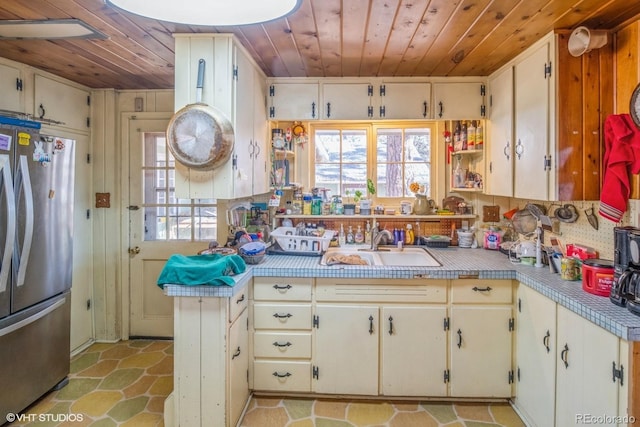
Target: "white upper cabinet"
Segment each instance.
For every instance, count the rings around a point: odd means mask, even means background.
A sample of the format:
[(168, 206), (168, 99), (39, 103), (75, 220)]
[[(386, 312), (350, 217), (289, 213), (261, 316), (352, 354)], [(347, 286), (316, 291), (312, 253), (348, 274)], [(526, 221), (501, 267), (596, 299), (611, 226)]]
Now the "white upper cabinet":
[(54, 121), (56, 125), (82, 131), (88, 131), (90, 124), (89, 120), (90, 116), (90, 91), (82, 89), (76, 86), (36, 74), (34, 80), (34, 108), (33, 115), (37, 118)]
[(373, 109), (372, 100), (374, 92), (374, 86), (369, 83), (322, 83), (322, 98), (321, 119), (330, 120), (347, 120), (370, 119), (373, 115)]
[(2, 95), (0, 98), (0, 110), (4, 110), (23, 113), (24, 111), (24, 92), (23, 90), (24, 84), (22, 72), (19, 68), (6, 64), (0, 64), (0, 92)]
[(550, 94), (550, 79), (545, 72), (550, 60), (550, 52), (551, 44), (547, 42), (538, 47), (527, 56), (515, 64), (515, 109), (514, 130), (515, 140), (513, 148), (514, 152), (514, 197), (524, 199), (547, 200), (550, 173), (546, 163), (549, 150)]
[(485, 84), (481, 82), (446, 82), (446, 83), (433, 83), (434, 101), (433, 109), (434, 111), (433, 118), (437, 120), (448, 120), (457, 119), (461, 120), (480, 119), (485, 118), (485, 107), (484, 103), (485, 89)]
[(319, 117), (319, 83), (301, 83), (271, 83), (268, 88), (269, 92), (269, 119), (274, 120), (317, 120)]
[(201, 102), (217, 109), (231, 121), (234, 131), (234, 148), (232, 156), (228, 162), (213, 170), (195, 170), (176, 163), (176, 195), (181, 198), (203, 198), (232, 199), (251, 196), (255, 191), (264, 192), (261, 184), (254, 186), (255, 179), (261, 183), (267, 181), (266, 176), (268, 167), (265, 163), (266, 155), (266, 110), (264, 88), (265, 77), (234, 37), (226, 34), (176, 34), (175, 111), (196, 101), (196, 87), (199, 59), (205, 59), (205, 71)]
[(424, 82), (411, 83), (397, 82), (384, 82), (376, 87), (376, 96), (373, 103), (373, 117), (377, 119), (419, 119), (424, 120), (432, 117), (430, 101), (431, 95), (431, 84)]
[(513, 196), (513, 68), (510, 66), (489, 77), (488, 85), (490, 94), (489, 99), (489, 107), (488, 136), (487, 149), (489, 161), (486, 172), (485, 189), (486, 194), (509, 197)]

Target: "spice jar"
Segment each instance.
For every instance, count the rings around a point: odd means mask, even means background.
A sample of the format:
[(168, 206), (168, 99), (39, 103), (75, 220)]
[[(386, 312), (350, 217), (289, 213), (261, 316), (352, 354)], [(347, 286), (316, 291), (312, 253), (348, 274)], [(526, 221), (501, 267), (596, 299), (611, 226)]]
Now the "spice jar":
[(575, 258), (569, 257), (563, 257), (561, 260), (561, 268), (560, 275), (563, 280), (574, 281), (580, 279), (580, 271), (579, 262)]

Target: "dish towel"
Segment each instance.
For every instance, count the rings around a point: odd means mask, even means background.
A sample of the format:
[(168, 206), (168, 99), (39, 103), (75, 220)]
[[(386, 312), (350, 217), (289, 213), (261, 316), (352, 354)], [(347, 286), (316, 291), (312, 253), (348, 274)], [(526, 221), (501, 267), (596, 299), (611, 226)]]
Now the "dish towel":
[(225, 255), (216, 254), (187, 256), (179, 254), (170, 255), (157, 280), (157, 284), (161, 289), (166, 284), (174, 284), (190, 286), (203, 285), (217, 286), (221, 285), (234, 286), (235, 280), (229, 276), (236, 274), (243, 273), (246, 269), (246, 262), (238, 255)]
[(599, 215), (618, 224), (626, 210), (630, 191), (629, 173), (636, 174), (640, 172), (640, 153), (640, 136), (640, 130), (636, 127), (629, 114), (621, 114), (619, 115), (611, 115), (606, 118), (604, 125), (605, 152), (603, 161), (604, 175), (603, 184), (601, 192)]

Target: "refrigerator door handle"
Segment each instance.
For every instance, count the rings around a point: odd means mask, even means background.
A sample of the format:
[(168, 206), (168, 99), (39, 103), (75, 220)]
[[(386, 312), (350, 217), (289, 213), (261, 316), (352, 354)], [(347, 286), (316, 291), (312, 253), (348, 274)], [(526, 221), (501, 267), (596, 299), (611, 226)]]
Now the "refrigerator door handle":
[(46, 316), (60, 307), (66, 303), (67, 299), (66, 297), (60, 299), (53, 304), (38, 312), (5, 328), (0, 329), (0, 337), (7, 335), (36, 321)]
[(21, 154), (20, 158), (19, 167), (22, 178), (21, 183), (25, 201), (25, 206), (26, 210), (25, 215), (25, 230), (17, 277), (16, 284), (19, 287), (24, 285), (26, 271), (27, 267), (33, 238), (34, 218), (33, 195), (31, 182), (29, 173), (27, 157)]
[(8, 154), (0, 155), (0, 168), (2, 171), (2, 177), (7, 207), (6, 239), (5, 240), (0, 273), (0, 293), (6, 292), (7, 288), (13, 251), (15, 238), (16, 220), (15, 197), (13, 188), (13, 184), (10, 167), (10, 160)]

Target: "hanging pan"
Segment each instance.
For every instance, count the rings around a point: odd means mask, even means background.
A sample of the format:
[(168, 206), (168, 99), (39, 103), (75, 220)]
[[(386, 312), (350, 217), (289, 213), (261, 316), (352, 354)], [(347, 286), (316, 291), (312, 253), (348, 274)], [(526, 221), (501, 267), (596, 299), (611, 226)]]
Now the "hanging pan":
[(234, 133), (232, 125), (228, 118), (216, 108), (201, 102), (204, 77), (205, 59), (199, 59), (196, 94), (196, 103), (187, 105), (175, 113), (169, 123), (166, 134), (168, 146), (176, 161), (190, 168), (202, 170), (213, 170), (225, 164), (231, 156), (234, 146)]

